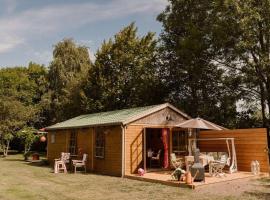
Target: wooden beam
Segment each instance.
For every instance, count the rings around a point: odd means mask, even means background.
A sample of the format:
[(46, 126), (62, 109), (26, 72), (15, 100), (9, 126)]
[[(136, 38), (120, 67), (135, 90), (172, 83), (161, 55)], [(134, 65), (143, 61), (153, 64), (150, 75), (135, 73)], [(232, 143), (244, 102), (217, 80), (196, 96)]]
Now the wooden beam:
[(144, 168), (145, 174), (147, 170), (146, 167), (147, 169), (146, 162), (147, 162), (146, 157), (146, 152), (147, 154), (146, 149), (146, 128), (144, 128), (143, 131), (143, 156)]

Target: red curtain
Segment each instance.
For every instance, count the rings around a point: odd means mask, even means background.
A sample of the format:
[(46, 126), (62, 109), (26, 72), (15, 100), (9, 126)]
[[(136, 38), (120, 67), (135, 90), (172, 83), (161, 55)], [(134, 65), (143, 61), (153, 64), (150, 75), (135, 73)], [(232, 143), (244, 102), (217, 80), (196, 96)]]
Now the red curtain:
[(164, 168), (168, 168), (169, 166), (169, 157), (168, 153), (169, 143), (169, 129), (167, 128), (163, 128), (162, 131), (162, 140), (164, 147), (164, 161), (163, 166)]

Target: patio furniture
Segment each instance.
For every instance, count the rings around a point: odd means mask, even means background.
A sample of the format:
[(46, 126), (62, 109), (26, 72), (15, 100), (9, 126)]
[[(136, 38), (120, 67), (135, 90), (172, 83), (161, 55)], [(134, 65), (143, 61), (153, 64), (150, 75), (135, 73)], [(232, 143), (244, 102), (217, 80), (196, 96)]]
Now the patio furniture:
[(214, 157), (212, 155), (202, 154), (199, 156), (200, 162), (204, 167), (208, 165), (209, 165), (210, 162), (214, 161)]
[(185, 170), (184, 170), (179, 167), (178, 168), (177, 167), (171, 175), (173, 181), (174, 180), (180, 181), (182, 176), (186, 173)]
[(229, 165), (230, 161), (230, 160), (226, 154), (223, 154), (220, 159), (220, 160), (211, 161), (209, 165), (209, 174), (212, 176), (217, 176), (219, 177), (226, 176), (224, 172), (223, 171), (224, 167), (227, 165)]
[(190, 167), (193, 165), (194, 161), (194, 156), (185, 156), (185, 161), (186, 171), (189, 171)]
[(181, 169), (182, 165), (182, 159), (181, 158), (177, 158), (175, 154), (176, 153), (173, 153), (170, 155), (171, 159), (171, 165), (172, 165), (174, 169), (176, 169), (180, 167)]
[[(237, 166), (236, 150), (235, 147), (235, 139), (233, 138), (203, 138), (201, 139), (189, 139), (189, 150), (190, 150), (192, 145), (194, 142), (195, 141), (211, 142), (220, 141), (224, 141), (227, 147), (227, 151), (228, 157), (227, 165), (229, 166), (229, 173), (233, 173), (238, 171)], [(191, 155), (191, 151), (189, 151), (189, 155)]]
[(62, 152), (61, 154), (61, 158), (53, 160), (55, 161), (54, 166), (54, 173), (58, 173), (62, 171), (65, 173), (67, 173), (67, 171), (66, 164), (69, 163), (70, 155), (70, 153), (68, 153)]
[(204, 181), (205, 183), (205, 169), (201, 162), (200, 161), (200, 157), (199, 159), (200, 154), (200, 150), (197, 148), (194, 153), (194, 164), (191, 166), (190, 171), (194, 181)]
[[(201, 129), (206, 130), (222, 130), (227, 129), (211, 122), (198, 117), (196, 118), (187, 120), (177, 125), (177, 127), (186, 128), (190, 128), (195, 129), (195, 139), (199, 138), (199, 133)], [(192, 150), (194, 151), (196, 150), (197, 146), (197, 140), (193, 140), (195, 141), (193, 148), (194, 149), (192, 149), (192, 145), (189, 144), (189, 155), (191, 155)]]
[(152, 156), (150, 159), (150, 169), (153, 165), (153, 162), (155, 162), (157, 167), (158, 165), (160, 168), (160, 161), (161, 149), (160, 149), (157, 154), (156, 156)]
[(72, 162), (74, 169), (74, 173), (78, 172), (77, 171), (77, 168), (84, 168), (85, 174), (86, 172), (86, 163), (88, 155), (89, 154), (83, 154), (83, 156), (82, 160), (72, 160)]

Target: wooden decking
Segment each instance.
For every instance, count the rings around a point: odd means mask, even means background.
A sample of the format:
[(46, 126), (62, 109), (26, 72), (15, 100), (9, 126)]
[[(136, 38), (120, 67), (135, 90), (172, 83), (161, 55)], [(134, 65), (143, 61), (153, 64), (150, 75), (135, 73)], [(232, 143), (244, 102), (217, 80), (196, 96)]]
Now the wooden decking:
[[(248, 178), (252, 178), (260, 177), (256, 176), (249, 172), (238, 172), (231, 174), (227, 174), (221, 178), (219, 177), (212, 177), (207, 173), (206, 172), (205, 182), (193, 182), (193, 184), (189, 185), (188, 186), (185, 182), (175, 181), (177, 180), (172, 180), (171, 175), (172, 171), (159, 171), (155, 172), (150, 172), (143, 175), (145, 176), (139, 176), (135, 174), (131, 174), (124, 176), (127, 178), (137, 180), (163, 184), (178, 187), (187, 187), (195, 189), (195, 188), (205, 186), (222, 182), (226, 182), (241, 179)], [(259, 176), (265, 176), (265, 174), (262, 174)]]

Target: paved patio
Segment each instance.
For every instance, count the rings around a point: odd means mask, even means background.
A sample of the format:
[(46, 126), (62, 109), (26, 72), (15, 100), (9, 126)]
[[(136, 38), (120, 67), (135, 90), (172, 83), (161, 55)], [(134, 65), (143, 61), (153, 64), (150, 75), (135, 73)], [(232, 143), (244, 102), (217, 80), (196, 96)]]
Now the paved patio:
[(256, 176), (254, 175), (250, 172), (238, 172), (230, 174), (226, 173), (226, 176), (220, 177), (211, 177), (207, 172), (205, 178), (205, 182), (194, 182), (190, 185), (188, 185), (184, 182), (176, 181), (177, 180), (172, 180), (171, 175), (172, 171), (156, 171), (154, 172), (149, 172), (145, 174), (143, 175), (145, 176), (139, 176), (136, 174), (131, 174), (124, 176), (127, 178), (144, 181), (150, 182), (159, 183), (172, 186), (181, 187), (187, 187), (195, 189), (195, 188), (205, 186), (222, 182), (226, 182), (240, 179), (251, 178), (262, 177), (266, 175), (267, 174), (260, 174), (260, 176)]

